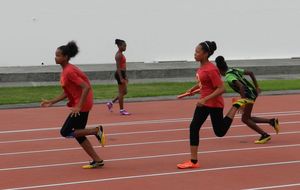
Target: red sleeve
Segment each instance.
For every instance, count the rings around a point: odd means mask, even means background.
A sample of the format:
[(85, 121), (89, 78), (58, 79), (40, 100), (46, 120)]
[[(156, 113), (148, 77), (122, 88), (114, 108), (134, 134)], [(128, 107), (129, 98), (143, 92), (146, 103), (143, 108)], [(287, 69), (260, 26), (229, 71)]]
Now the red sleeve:
[(75, 84), (79, 86), (83, 83), (85, 83), (85, 82), (78, 74), (74, 72), (71, 72), (67, 74), (67, 79), (74, 83)]
[(211, 81), (214, 88), (221, 86), (223, 83), (223, 82), (221, 78), (220, 74), (217, 70), (213, 70), (209, 72), (208, 75)]

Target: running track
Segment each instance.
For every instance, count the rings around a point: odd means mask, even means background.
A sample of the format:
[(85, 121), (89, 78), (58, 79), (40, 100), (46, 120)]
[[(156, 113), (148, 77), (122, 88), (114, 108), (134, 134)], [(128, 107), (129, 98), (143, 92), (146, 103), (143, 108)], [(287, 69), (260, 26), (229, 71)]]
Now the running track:
[[(106, 161), (103, 169), (84, 170), (80, 167), (88, 162), (89, 158), (73, 139), (64, 139), (59, 136), (59, 129), (69, 111), (66, 107), (0, 110), (0, 189), (86, 189), (93, 190), (100, 189), (104, 190), (151, 189), (159, 190), (206, 189), (300, 189), (300, 104), (299, 95), (287, 95), (285, 96), (265, 96), (259, 98), (254, 111), (256, 115), (267, 117), (279, 117), (281, 124), (281, 133), (277, 136), (269, 125), (260, 125), (263, 129), (272, 134), (272, 140), (266, 145), (256, 145), (252, 143), (260, 136), (241, 123), (239, 114), (234, 121), (233, 126), (224, 138), (215, 138), (209, 120), (201, 130), (201, 137), (199, 153), (200, 169), (194, 170), (178, 170), (175, 164), (189, 159), (188, 126), (194, 110), (196, 100), (183, 100), (131, 103), (126, 105), (133, 115), (129, 117), (122, 117), (115, 113), (109, 113), (104, 105), (96, 105), (90, 115), (89, 127), (101, 122), (104, 125), (108, 140), (106, 148), (99, 148), (95, 137), (89, 137), (99, 154)], [(226, 111), (229, 107), (230, 99), (226, 99)]]

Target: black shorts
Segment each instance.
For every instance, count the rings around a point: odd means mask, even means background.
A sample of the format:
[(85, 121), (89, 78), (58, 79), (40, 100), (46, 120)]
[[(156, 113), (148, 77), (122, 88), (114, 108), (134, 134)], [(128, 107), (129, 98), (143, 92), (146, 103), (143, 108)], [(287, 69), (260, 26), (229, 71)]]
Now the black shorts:
[(68, 117), (62, 127), (60, 132), (63, 137), (72, 137), (72, 133), (73, 133), (75, 129), (85, 129), (88, 119), (89, 112), (80, 112), (80, 115), (78, 115), (75, 117), (71, 117), (71, 113)]
[[(116, 71), (114, 76), (120, 86), (122, 84), (121, 80), (117, 71)], [(126, 71), (125, 70), (121, 70), (121, 74), (123, 79), (127, 79)]]

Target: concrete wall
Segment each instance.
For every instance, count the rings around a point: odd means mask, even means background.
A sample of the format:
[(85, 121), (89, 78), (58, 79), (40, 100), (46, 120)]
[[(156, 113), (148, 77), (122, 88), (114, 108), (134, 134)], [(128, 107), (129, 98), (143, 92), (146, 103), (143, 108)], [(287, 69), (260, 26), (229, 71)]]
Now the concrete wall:
[[(128, 63), (128, 69), (127, 73), (130, 80), (135, 79), (157, 79), (188, 78), (195, 79), (195, 72), (198, 67), (198, 64), (194, 62), (162, 62), (160, 63)], [(31, 67), (16, 67), (0, 68), (0, 84), (12, 82), (50, 82), (59, 81), (61, 69), (59, 66), (33, 66)], [(257, 75), (261, 75), (265, 76), (270, 75), (300, 75), (300, 59), (277, 59), (275, 60), (242, 60), (228, 61), (228, 65), (231, 67), (238, 67), (253, 71)], [(97, 65), (78, 65), (88, 76), (90, 80), (99, 81), (103, 81), (114, 80), (115, 65), (111, 64), (101, 64)]]

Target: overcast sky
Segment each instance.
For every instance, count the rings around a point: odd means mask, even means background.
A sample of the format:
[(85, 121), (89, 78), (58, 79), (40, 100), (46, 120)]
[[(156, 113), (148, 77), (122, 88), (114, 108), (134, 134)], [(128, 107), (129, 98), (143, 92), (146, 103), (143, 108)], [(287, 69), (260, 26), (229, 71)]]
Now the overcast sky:
[(300, 26), (299, 22), (300, 16), (300, 1), (295, 0), (182, 0), (85, 0), (0, 0), (0, 20), (1, 24), (0, 39), (0, 66), (15, 65), (39, 65), (43, 62), (48, 65), (54, 65), (54, 53), (57, 47), (66, 43), (70, 40), (77, 40), (81, 52), (73, 62), (77, 64), (104, 63), (113, 63), (115, 50), (114, 39), (119, 38), (126, 40), (128, 44), (128, 50), (126, 54), (128, 61), (143, 61), (148, 62), (164, 60), (193, 60), (194, 47), (200, 42), (206, 40), (215, 40), (219, 48), (215, 55), (221, 54), (229, 58), (237, 59), (287, 57), (300, 56)]

